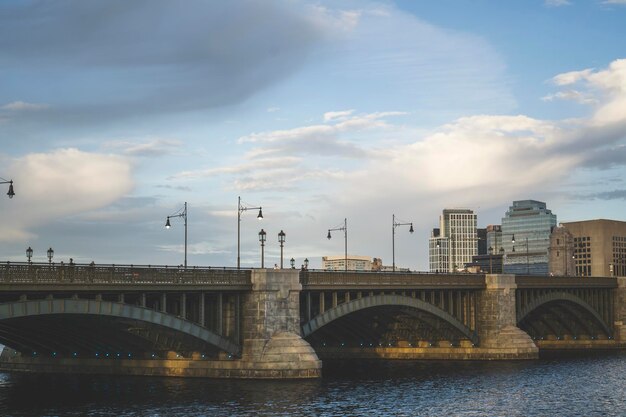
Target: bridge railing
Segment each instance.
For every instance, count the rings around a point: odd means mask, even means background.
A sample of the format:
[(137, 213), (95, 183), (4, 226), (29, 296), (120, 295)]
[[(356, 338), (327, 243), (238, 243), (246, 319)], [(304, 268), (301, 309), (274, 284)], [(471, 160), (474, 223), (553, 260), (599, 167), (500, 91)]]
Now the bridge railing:
[(485, 274), (442, 274), (418, 272), (383, 272), (349, 271), (301, 270), (300, 275), (300, 281), (304, 288), (321, 287), (351, 287), (374, 288), (381, 287), (426, 288), (446, 287), (469, 288), (485, 288)]
[(247, 269), (192, 267), (187, 268), (162, 266), (110, 265), (76, 264), (15, 263), (10, 262), (0, 265), (0, 285), (5, 284), (116, 284), (204, 284), (235, 285), (249, 285), (251, 281), (251, 271)]

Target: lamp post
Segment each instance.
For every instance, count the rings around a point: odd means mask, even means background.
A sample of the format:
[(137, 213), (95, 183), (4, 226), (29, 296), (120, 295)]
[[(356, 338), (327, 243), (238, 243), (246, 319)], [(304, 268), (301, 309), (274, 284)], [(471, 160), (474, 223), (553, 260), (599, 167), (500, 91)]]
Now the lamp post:
[(258, 234), (261, 247), (261, 268), (264, 268), (264, 249), (266, 238), (266, 233), (262, 228), (261, 230)]
[(31, 263), (31, 259), (33, 254), (33, 249), (29, 246), (26, 250), (26, 254), (28, 261), (29, 265)]
[(290, 260), (291, 269), (295, 269), (295, 260), (296, 259), (292, 258)]
[(262, 207), (253, 207), (243, 206), (241, 202), (241, 198), (239, 195), (238, 200), (238, 217), (237, 234), (238, 232), (237, 241), (237, 268), (240, 269), (240, 236), (241, 214), (245, 211), (250, 210), (254, 210), (258, 209), (259, 211), (256, 219), (263, 219), (262, 211)]
[(493, 251), (493, 247), (490, 246), (488, 249), (489, 252), (490, 274), (492, 274), (492, 263)]
[(0, 184), (9, 184), (9, 188), (7, 194), (10, 199), (14, 197), (15, 193), (14, 194), (13, 180), (7, 180), (1, 177), (0, 178)]
[(283, 248), (285, 241), (285, 237), (286, 235), (282, 229), (278, 234), (278, 239), (280, 246), (280, 269), (283, 269)]
[(307, 270), (308, 270), (309, 261), (308, 258), (305, 258), (304, 261), (304, 269)]
[(395, 229), (399, 226), (404, 226), (409, 225), (410, 227), (409, 232), (413, 234), (414, 230), (412, 222), (408, 222), (404, 223), (396, 222), (395, 214), (392, 214), (392, 271), (395, 272)]
[(345, 271), (349, 270), (348, 269), (347, 254), (347, 218), (344, 218), (344, 225), (342, 226), (329, 229), (328, 230), (327, 238), (330, 240), (332, 236), (331, 235), (331, 231), (344, 231), (344, 253)]
[(182, 210), (179, 210), (179, 212), (172, 215), (167, 216), (165, 227), (167, 229), (171, 228), (170, 219), (176, 217), (183, 218), (184, 222), (184, 268), (187, 269), (187, 252), (188, 230), (187, 226), (188, 222), (187, 207), (187, 202), (185, 202)]
[(47, 256), (49, 261), (49, 264), (51, 264), (53, 258), (54, 252), (54, 250), (50, 247), (47, 252)]

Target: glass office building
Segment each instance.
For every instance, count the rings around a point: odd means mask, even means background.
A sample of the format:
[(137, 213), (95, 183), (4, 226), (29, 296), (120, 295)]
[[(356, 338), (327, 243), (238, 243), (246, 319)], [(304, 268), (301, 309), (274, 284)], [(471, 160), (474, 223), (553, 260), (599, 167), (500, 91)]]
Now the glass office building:
[(550, 236), (552, 229), (557, 223), (556, 215), (549, 210), (544, 202), (533, 200), (522, 200), (513, 202), (502, 221), (502, 246), (504, 250), (504, 273), (527, 275), (548, 275), (549, 270), (548, 265), (549, 256)]

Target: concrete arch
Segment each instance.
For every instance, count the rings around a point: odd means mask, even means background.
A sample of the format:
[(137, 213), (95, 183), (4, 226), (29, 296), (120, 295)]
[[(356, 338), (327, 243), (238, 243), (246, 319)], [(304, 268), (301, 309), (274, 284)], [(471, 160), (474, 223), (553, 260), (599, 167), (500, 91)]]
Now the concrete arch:
[(0, 324), (4, 320), (27, 317), (71, 314), (69, 315), (106, 316), (116, 318), (122, 318), (164, 327), (175, 332), (179, 332), (231, 354), (236, 355), (240, 354), (240, 347), (227, 339), (210, 331), (196, 323), (165, 313), (142, 307), (127, 304), (104, 301), (79, 299), (54, 299), (48, 300), (19, 301), (0, 304)]
[(357, 311), (376, 307), (391, 306), (407, 307), (419, 310), (425, 311), (446, 322), (456, 329), (475, 344), (479, 342), (477, 334), (469, 329), (460, 321), (445, 311), (435, 306), (420, 299), (405, 296), (385, 294), (365, 297), (353, 300), (339, 305), (313, 318), (302, 326), (302, 337), (305, 338), (324, 326), (334, 321)]
[(604, 321), (598, 312), (590, 305), (582, 299), (570, 293), (562, 291), (557, 292), (551, 292), (536, 298), (529, 303), (522, 309), (520, 311), (517, 318), (517, 325), (518, 325), (529, 316), (532, 312), (549, 303), (561, 301), (565, 301), (570, 302), (580, 307), (592, 317), (594, 318), (597, 323), (607, 335), (611, 335), (612, 333), (608, 325)]

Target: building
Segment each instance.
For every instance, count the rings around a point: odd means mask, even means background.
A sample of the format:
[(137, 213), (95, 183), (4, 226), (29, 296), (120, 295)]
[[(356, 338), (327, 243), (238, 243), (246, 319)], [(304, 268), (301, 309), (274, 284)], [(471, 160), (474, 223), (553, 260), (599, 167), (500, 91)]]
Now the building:
[(463, 269), (466, 263), (471, 263), (473, 256), (477, 255), (477, 216), (471, 209), (444, 209), (439, 222), (439, 228), (432, 231), (429, 241), (429, 264), (431, 272), (455, 272)]
[(502, 221), (501, 229), (502, 245), (504, 252), (504, 273), (535, 275), (549, 275), (548, 263), (549, 258), (548, 253), (552, 228), (556, 226), (556, 215), (549, 210), (544, 202), (533, 200), (522, 200), (513, 202)]
[(440, 228), (436, 228), (431, 232), (431, 236), (429, 240), (429, 271), (437, 273), (449, 271), (449, 251), (448, 238), (440, 235)]
[(503, 272), (503, 254), (494, 254), (492, 255), (477, 255), (472, 257), (472, 263), (464, 265), (467, 269), (471, 266), (478, 267), (478, 272), (486, 273), (499, 274)]
[(488, 254), (487, 235), (487, 229), (485, 228), (478, 228), (476, 229), (477, 239), (477, 255), (484, 255)]
[[(372, 258), (367, 256), (347, 255), (347, 270), (352, 271), (372, 271)], [(322, 270), (341, 271), (345, 270), (346, 259), (345, 255), (341, 255), (337, 256), (322, 256)]]
[[(486, 229), (487, 234), (486, 238), (487, 242), (487, 253), (499, 254), (501, 252), (500, 249), (503, 249), (502, 240), (502, 229), (501, 225), (488, 225)], [(491, 251), (488, 249), (491, 248)]]
[(550, 275), (559, 276), (572, 276), (576, 275), (575, 267), (574, 244), (574, 240), (573, 236), (568, 229), (560, 225), (560, 226), (553, 228), (550, 238), (549, 257), (549, 271)]
[(626, 222), (602, 219), (561, 223), (573, 235), (573, 252), (576, 276), (626, 276)]

